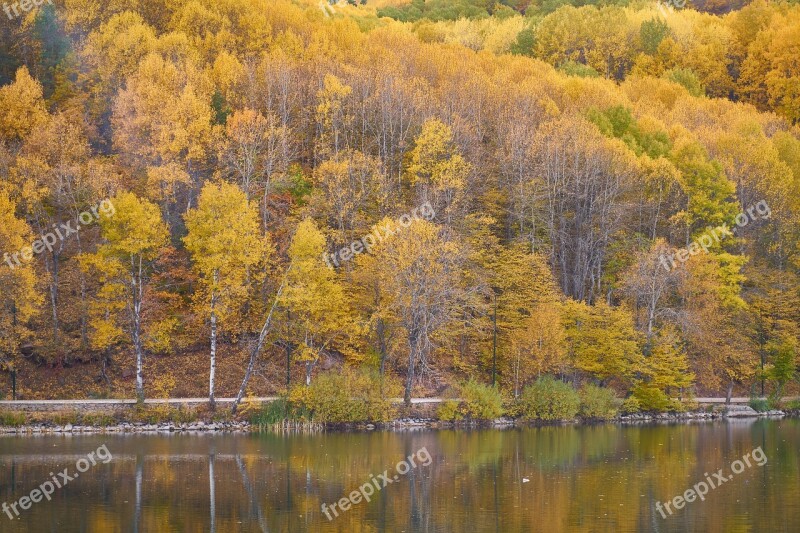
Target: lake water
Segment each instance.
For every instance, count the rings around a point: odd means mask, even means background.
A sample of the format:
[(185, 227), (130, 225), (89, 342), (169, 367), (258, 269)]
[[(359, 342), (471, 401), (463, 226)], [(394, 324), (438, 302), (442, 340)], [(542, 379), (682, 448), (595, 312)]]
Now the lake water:
[[(681, 425), (549, 427), (505, 430), (330, 433), (311, 435), (125, 435), (0, 437), (0, 500), (9, 507), (0, 516), (0, 532), (373, 532), (642, 532), (800, 532), (800, 420), (787, 419), (701, 423)], [(703, 481), (709, 492), (676, 510), (672, 500)], [(321, 510), (325, 502), (331, 521)], [(23, 496), (41, 500), (23, 502)], [(669, 500), (671, 515), (663, 505)]]

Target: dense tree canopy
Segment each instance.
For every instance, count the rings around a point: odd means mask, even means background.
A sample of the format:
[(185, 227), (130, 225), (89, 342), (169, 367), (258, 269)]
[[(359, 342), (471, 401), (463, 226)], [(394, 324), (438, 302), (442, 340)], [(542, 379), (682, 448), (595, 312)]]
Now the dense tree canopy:
[[(403, 377), (406, 399), (469, 378), (496, 384), (511, 396), (547, 372), (574, 382), (595, 382), (651, 400), (738, 388), (744, 392), (762, 379), (783, 392), (797, 365), (800, 247), (800, 7), (789, 2), (758, 0), (726, 13), (714, 3), (663, 13), (654, 6), (624, 2), (438, 1), (337, 6), (332, 17), (315, 3), (279, 0), (67, 0), (0, 23), (0, 250), (12, 254), (108, 198), (116, 208), (21, 266), (0, 264), (0, 363), (80, 367), (95, 394), (131, 394), (134, 381), (119, 368), (136, 360), (136, 393), (145, 395), (149, 357), (202, 368), (211, 342), (212, 375), (218, 358), (248, 353), (261, 332), (268, 336), (254, 386), (272, 393), (348, 363)], [(219, 380), (229, 395), (245, 373), (241, 365)]]

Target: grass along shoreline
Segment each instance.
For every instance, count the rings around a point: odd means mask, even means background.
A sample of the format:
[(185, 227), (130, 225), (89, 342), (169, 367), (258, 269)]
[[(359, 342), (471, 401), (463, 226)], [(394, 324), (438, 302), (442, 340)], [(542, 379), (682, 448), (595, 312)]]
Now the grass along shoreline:
[(512, 417), (504, 415), (494, 418), (444, 418), (436, 414), (447, 400), (438, 403), (439, 410), (432, 408), (438, 404), (431, 402), (412, 404), (412, 408), (398, 410), (394, 417), (384, 420), (322, 421), (312, 413), (294, 408), (284, 399), (264, 403), (245, 402), (241, 410), (234, 416), (226, 409), (209, 410), (207, 405), (188, 407), (181, 405), (174, 407), (169, 404), (137, 404), (125, 409), (81, 411), (76, 409), (66, 409), (29, 411), (0, 408), (0, 434), (125, 433), (160, 432), (207, 432), (294, 431), (313, 432), (327, 430), (399, 430), (407, 428), (499, 428), (573, 424), (580, 425), (607, 423), (685, 422), (718, 420), (731, 418), (778, 417), (800, 417), (800, 407), (795, 400), (786, 404), (782, 410), (768, 409), (757, 411), (750, 406), (738, 404), (713, 404), (686, 411), (658, 412), (616, 413), (606, 418), (582, 416), (567, 418), (536, 419), (523, 416)]

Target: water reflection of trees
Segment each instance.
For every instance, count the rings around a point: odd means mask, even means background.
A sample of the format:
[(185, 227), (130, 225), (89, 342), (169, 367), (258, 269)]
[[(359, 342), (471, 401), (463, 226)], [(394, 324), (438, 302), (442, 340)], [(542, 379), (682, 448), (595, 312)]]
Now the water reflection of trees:
[[(116, 458), (108, 465), (99, 466), (19, 524), (19, 531), (51, 531), (54, 517), (75, 517), (75, 531), (262, 531), (411, 531), (672, 531), (697, 530), (719, 532), (746, 529), (781, 530), (781, 524), (800, 524), (800, 512), (795, 503), (798, 497), (800, 422), (789, 420), (778, 422), (631, 427), (604, 425), (584, 427), (549, 427), (495, 431), (459, 431), (352, 434), (331, 433), (313, 436), (252, 435), (233, 438), (193, 437), (107, 441)], [(709, 473), (723, 467), (761, 445), (775, 469), (753, 467), (665, 522), (656, 512), (653, 504), (680, 494)], [(0, 496), (11, 502), (46, 478), (55, 463), (74, 464), (74, 455), (66, 461), (49, 455), (43, 440), (42, 453), (17, 451), (9, 456), (0, 440)], [(393, 474), (396, 463), (425, 446), (434, 460), (429, 467), (420, 466), (374, 495), (371, 503), (362, 502), (329, 523), (320, 510), (321, 503), (333, 504), (385, 469)]]

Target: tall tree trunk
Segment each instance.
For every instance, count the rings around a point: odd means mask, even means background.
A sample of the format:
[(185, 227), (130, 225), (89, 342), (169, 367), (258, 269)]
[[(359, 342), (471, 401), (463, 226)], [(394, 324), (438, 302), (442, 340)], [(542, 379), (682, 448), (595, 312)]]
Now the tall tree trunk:
[(136, 391), (137, 399), (140, 403), (144, 401), (143, 376), (143, 355), (140, 330), (140, 320), (138, 311), (135, 311), (136, 316), (134, 324), (134, 332), (133, 336), (136, 359)]
[(245, 393), (247, 385), (251, 377), (257, 357), (261, 350), (267, 335), (271, 328), (273, 314), (286, 283), (287, 277), (285, 274), (284, 279), (275, 296), (274, 300), (264, 324), (259, 335), (258, 341), (251, 351), (249, 362), (244, 378), (236, 398), (232, 407), (232, 414), (235, 414), (242, 399)]
[(81, 347), (84, 351), (89, 349), (88, 325), (87, 314), (88, 307), (87, 300), (87, 293), (86, 280), (84, 275), (81, 271), (80, 278), (81, 310), (80, 326), (81, 336)]
[[(85, 351), (89, 350), (88, 329), (88, 323), (87, 316), (88, 312), (87, 295), (86, 277), (82, 269), (79, 271), (81, 304), (80, 309), (81, 314), (80, 319), (81, 343), (81, 348)], [(83, 248), (79, 233), (76, 236), (77, 245), (79, 254), (83, 254)]]
[(52, 260), (52, 267), (50, 270), (51, 277), (49, 289), (50, 302), (51, 306), (51, 311), (53, 323), (52, 327), (53, 341), (54, 346), (58, 347), (59, 327), (58, 302), (58, 285), (59, 281), (58, 260), (58, 255), (55, 253), (51, 254)]
[(142, 272), (142, 258), (139, 256), (138, 276), (134, 273), (132, 277), (133, 309), (133, 330), (132, 335), (136, 358), (136, 393), (138, 402), (144, 402), (143, 375), (143, 351), (141, 335), (141, 306), (143, 293), (142, 286), (143, 281)]
[(411, 393), (413, 384), (414, 376), (414, 353), (412, 352), (409, 357), (409, 364), (404, 395), (404, 403), (406, 407), (410, 407), (411, 403)]
[(110, 356), (108, 347), (105, 351), (101, 361), (102, 365), (101, 370), (101, 376), (106, 383), (107, 387), (111, 390), (111, 381), (106, 371), (110, 364)]
[(376, 334), (378, 339), (380, 358), (380, 375), (383, 376), (385, 372), (385, 368), (388, 352), (388, 347), (386, 337), (386, 326), (383, 319), (378, 319), (376, 326)]
[(413, 330), (409, 335), (408, 341), (409, 347), (409, 360), (404, 397), (404, 403), (406, 407), (410, 407), (411, 403), (411, 396), (414, 378), (414, 374), (417, 352), (419, 344), (418, 334)]
[[(217, 299), (216, 290), (212, 289), (210, 312), (211, 331), (210, 336), (210, 362), (209, 385), (209, 406), (212, 412), (216, 408), (214, 391), (215, 387), (216, 356), (217, 344), (217, 318), (215, 309)], [(215, 287), (218, 280), (218, 272), (214, 272), (214, 281)]]

